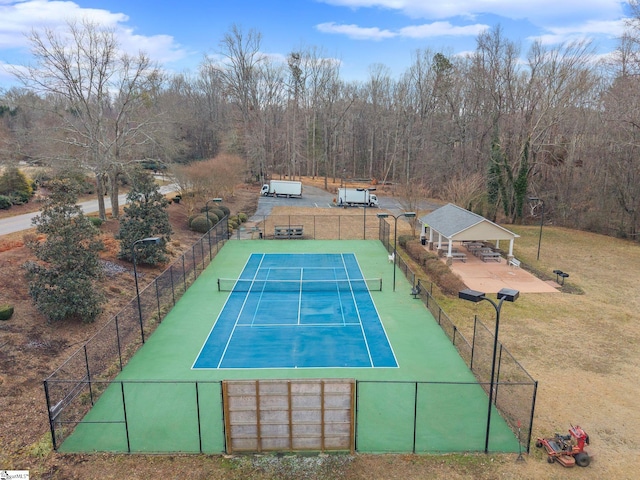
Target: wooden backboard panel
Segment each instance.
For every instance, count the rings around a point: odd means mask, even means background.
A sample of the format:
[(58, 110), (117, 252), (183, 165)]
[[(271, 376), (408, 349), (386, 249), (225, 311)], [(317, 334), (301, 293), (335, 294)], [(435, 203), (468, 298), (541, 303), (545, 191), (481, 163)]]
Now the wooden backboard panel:
[(354, 418), (355, 381), (351, 379), (302, 379), (298, 380), (231, 380), (223, 382), (226, 447), (226, 453), (309, 450), (318, 451), (337, 450), (354, 452)]

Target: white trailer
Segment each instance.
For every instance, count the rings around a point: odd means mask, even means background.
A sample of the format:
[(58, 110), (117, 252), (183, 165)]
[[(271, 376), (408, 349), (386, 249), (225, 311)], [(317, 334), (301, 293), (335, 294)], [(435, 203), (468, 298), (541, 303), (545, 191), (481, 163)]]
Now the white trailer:
[(270, 195), (275, 196), (298, 197), (302, 197), (302, 182), (297, 181), (272, 180), (268, 184), (264, 184), (261, 190), (261, 195), (266, 196)]
[(378, 207), (378, 200), (376, 195), (371, 193), (372, 192), (368, 189), (339, 188), (338, 191), (337, 205), (342, 207), (351, 206), (361, 206)]

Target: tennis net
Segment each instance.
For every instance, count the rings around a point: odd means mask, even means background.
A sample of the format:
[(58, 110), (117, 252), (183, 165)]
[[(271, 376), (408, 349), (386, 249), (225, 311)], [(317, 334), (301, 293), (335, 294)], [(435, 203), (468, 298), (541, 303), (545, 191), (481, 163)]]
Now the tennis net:
[(382, 278), (357, 279), (311, 280), (258, 280), (218, 278), (218, 291), (251, 292), (324, 292), (338, 291), (342, 292), (357, 291), (382, 291)]

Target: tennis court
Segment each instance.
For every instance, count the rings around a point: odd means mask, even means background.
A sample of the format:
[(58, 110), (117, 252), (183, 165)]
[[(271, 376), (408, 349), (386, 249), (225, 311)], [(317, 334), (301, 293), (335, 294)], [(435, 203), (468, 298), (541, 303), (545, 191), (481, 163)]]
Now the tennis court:
[[(60, 447), (60, 452), (191, 452), (220, 453), (225, 451), (225, 421), (222, 402), (222, 380), (343, 378), (357, 381), (355, 438), (358, 452), (434, 452), (483, 451), (486, 429), (487, 395), (424, 304), (410, 296), (411, 286), (398, 271), (395, 293), (392, 289), (393, 268), (383, 244), (376, 240), (306, 241), (244, 240), (228, 241), (131, 360)], [(518, 452), (518, 439), (496, 411), (491, 419), (491, 451)], [(232, 279), (233, 285), (217, 287), (219, 278)], [(374, 288), (372, 279), (382, 279), (382, 290)], [(284, 259), (296, 261), (292, 266), (281, 264)]]
[(232, 290), (227, 301), (194, 364), (193, 369), (228, 368), (397, 367), (396, 361), (375, 307), (370, 289), (382, 289), (382, 279), (365, 280), (353, 253), (331, 254), (282, 254), (254, 253), (249, 258), (239, 279), (218, 279), (218, 290)]

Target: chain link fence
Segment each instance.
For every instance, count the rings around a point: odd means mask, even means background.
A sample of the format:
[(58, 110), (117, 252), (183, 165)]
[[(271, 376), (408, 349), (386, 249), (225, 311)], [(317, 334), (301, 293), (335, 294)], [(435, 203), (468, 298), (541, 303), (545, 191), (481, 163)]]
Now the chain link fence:
[[(497, 348), (493, 398), (494, 405), (513, 431), (523, 443), (528, 453), (530, 449), (534, 411), (538, 384), (505, 347), (500, 342), (496, 341)], [(475, 316), (474, 321), (474, 331), (472, 341), (467, 340), (433, 297), (433, 284), (426, 285), (416, 280), (417, 276), (401, 256), (396, 255), (394, 260), (397, 266), (404, 274), (412, 286), (412, 294), (421, 299), (431, 313), (488, 395), (491, 385), (491, 373), (493, 358), (494, 334)], [(390, 241), (390, 224), (380, 218), (379, 233), (380, 241), (384, 244), (388, 252), (393, 252), (394, 246)], [(420, 283), (420, 288), (415, 287)]]
[[(156, 279), (140, 292), (140, 309), (136, 297), (101, 328), (78, 350), (44, 381), (44, 386), (54, 449), (58, 447), (82, 421), (83, 428), (99, 428), (101, 423), (93, 423), (84, 416), (181, 296), (209, 264), (229, 235), (226, 217), (216, 225)], [(410, 407), (404, 414), (408, 433), (399, 440), (399, 451), (446, 451), (443, 446), (430, 445), (424, 434), (426, 426), (420, 412), (437, 407), (432, 404), (435, 398), (446, 398), (452, 391), (458, 397), (473, 389), (482, 388), (487, 394), (492, 384), (495, 406), (521, 443), (529, 452), (537, 383), (501, 343), (497, 342), (496, 380), (490, 384), (494, 336), (479, 319), (475, 318), (472, 342), (464, 337), (433, 297), (433, 284), (421, 284), (415, 295), (422, 300), (475, 376), (478, 383), (392, 382), (357, 382), (358, 408), (356, 420), (358, 432), (363, 433), (369, 428), (380, 428), (380, 420), (372, 421), (368, 415), (378, 418), (377, 408), (367, 399), (384, 398), (376, 390), (406, 391), (403, 400)], [(379, 239), (390, 254), (394, 249), (389, 222), (372, 216), (368, 217), (364, 215), (310, 216), (285, 215), (266, 218), (254, 227), (255, 238), (269, 238), (264, 233), (284, 225), (303, 225), (304, 238), (330, 239)], [(203, 448), (202, 428), (224, 431), (224, 418), (216, 413), (212, 424), (203, 425), (198, 393), (201, 388), (219, 390), (219, 381), (210, 386), (204, 382), (120, 382), (122, 398), (122, 416), (113, 422), (126, 438), (126, 451), (145, 451), (143, 446), (133, 443), (129, 431), (130, 421), (126, 414), (138, 389), (156, 388), (160, 399), (163, 388), (185, 388), (194, 399), (194, 407), (189, 418), (194, 435), (190, 435), (186, 445), (169, 445), (161, 451), (216, 452), (225, 450), (223, 444)], [(400, 255), (395, 255), (394, 263), (414, 287), (418, 284), (416, 274)], [(378, 451), (378, 446), (361, 440), (357, 451)], [(481, 451), (479, 445), (470, 445), (468, 451)], [(221, 399), (215, 411), (221, 411), (222, 400), (218, 394), (213, 396)], [(396, 421), (395, 417), (388, 420), (391, 426)], [(357, 438), (377, 438), (362, 435)]]
[(120, 372), (182, 295), (205, 269), (219, 250), (221, 245), (228, 237), (228, 224), (226, 216), (152, 282), (139, 292), (139, 302), (136, 296), (115, 316), (109, 320), (79, 349), (74, 353), (43, 382), (54, 449), (58, 447), (82, 419), (109, 384)]

